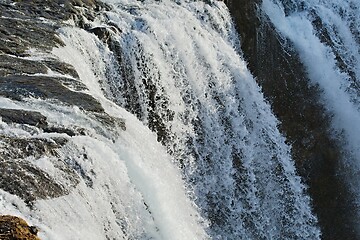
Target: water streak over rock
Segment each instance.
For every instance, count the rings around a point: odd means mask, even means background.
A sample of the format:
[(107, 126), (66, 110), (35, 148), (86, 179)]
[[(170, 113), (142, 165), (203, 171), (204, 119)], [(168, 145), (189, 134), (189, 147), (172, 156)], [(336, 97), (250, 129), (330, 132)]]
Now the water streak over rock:
[[(355, 222), (352, 221), (355, 217), (351, 208), (355, 207), (354, 199), (340, 174), (340, 164), (342, 160), (340, 144), (332, 136), (331, 116), (325, 109), (324, 103), (320, 100), (321, 92), (318, 86), (311, 84), (305, 67), (290, 40), (280, 35), (261, 8), (262, 1), (230, 0), (227, 3), (236, 23), (241, 40), (241, 48), (248, 63), (249, 68), (257, 79), (266, 97), (271, 104), (274, 112), (281, 122), (280, 128), (287, 137), (287, 141), (292, 145), (292, 155), (296, 163), (297, 170), (309, 187), (308, 193), (312, 196), (314, 210), (318, 217), (324, 239), (355, 239), (359, 237), (353, 231)], [(292, 9), (288, 4), (287, 9)]]

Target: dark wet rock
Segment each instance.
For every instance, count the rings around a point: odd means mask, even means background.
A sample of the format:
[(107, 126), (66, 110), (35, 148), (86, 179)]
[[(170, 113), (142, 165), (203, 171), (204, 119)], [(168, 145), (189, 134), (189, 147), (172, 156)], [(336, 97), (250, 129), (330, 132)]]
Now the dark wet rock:
[[(46, 133), (62, 133), (66, 134), (71, 137), (79, 135), (86, 135), (86, 131), (84, 128), (80, 128), (75, 126), (71, 128), (67, 127), (59, 126), (49, 126), (46, 117), (39, 112), (34, 111), (30, 111), (19, 109), (8, 109), (0, 108), (0, 116), (2, 121), (11, 124), (11, 123), (24, 124), (35, 126), (41, 129)], [(115, 125), (114, 121), (115, 120), (111, 119), (111, 126), (114, 127)], [(61, 140), (63, 146), (67, 141)], [(35, 148), (38, 150), (40, 148)], [(59, 139), (56, 140), (59, 141)]]
[[(36, 199), (56, 198), (68, 194), (79, 182), (79, 176), (74, 168), (67, 163), (70, 160), (62, 158), (60, 153), (62, 148), (68, 141), (67, 139), (58, 137), (54, 138), (36, 138), (12, 137), (0, 135), (1, 142), (0, 143), (1, 148), (0, 155), (0, 188), (21, 198), (31, 207)], [(57, 159), (53, 163), (54, 167), (60, 172), (66, 176), (66, 182), (62, 182), (52, 177), (48, 173), (37, 166), (36, 162), (43, 157)]]
[(49, 51), (55, 46), (63, 46), (64, 44), (60, 39), (55, 33), (57, 28), (52, 25), (34, 21), (33, 19), (4, 18), (0, 18), (0, 29), (6, 29), (0, 32), (0, 52), (17, 56), (29, 56), (26, 52), (30, 47), (44, 50)]
[(108, 41), (111, 33), (109, 29), (105, 27), (95, 27), (88, 30), (88, 31), (95, 34), (101, 41), (106, 42)]
[(106, 4), (96, 0), (43, 0), (34, 0), (30, 1), (22, 0), (4, 0), (1, 5), (0, 10), (3, 10), (4, 14), (3, 16), (10, 17), (17, 17), (30, 18), (35, 19), (44, 18), (48, 20), (57, 21), (61, 21), (69, 19), (75, 14), (79, 14), (79, 7), (86, 8), (89, 12), (92, 10), (97, 11), (103, 8), (109, 8)]
[[(63, 137), (52, 137), (51, 139), (56, 145), (60, 146), (64, 146), (68, 141), (68, 139)], [(57, 155), (57, 153), (53, 154), (56, 155)], [(79, 135), (83, 135), (85, 134), (81, 134)]]
[(46, 117), (42, 115), (42, 114), (38, 112), (30, 111), (15, 109), (8, 109), (0, 108), (0, 116), (3, 122), (10, 123), (26, 124), (39, 127), (40, 128), (45, 128), (47, 125)]
[(42, 63), (48, 67), (50, 69), (55, 72), (59, 73), (63, 75), (67, 75), (72, 77), (76, 79), (79, 79), (78, 73), (76, 71), (73, 66), (70, 65), (66, 63), (60, 62), (55, 59), (51, 60), (44, 60), (40, 62)]
[[(68, 0), (69, 4), (74, 7), (82, 7), (88, 10), (93, 10), (91, 11), (97, 12), (101, 10), (108, 10), (112, 9), (106, 4), (98, 0)], [(65, 1), (67, 0), (62, 0)]]
[(34, 200), (39, 199), (45, 199), (49, 197), (58, 197), (67, 193), (64, 187), (58, 183), (45, 172), (26, 159), (26, 158), (31, 157), (37, 159), (43, 156), (52, 156), (57, 155), (57, 149), (61, 147), (53, 141), (47, 139), (29, 138), (21, 138), (0, 136), (2, 141), (1, 144), (2, 149), (7, 149), (0, 152), (0, 188), (23, 199), (27, 204), (31, 205)]
[[(102, 112), (104, 111), (100, 103), (91, 96), (87, 94), (79, 92), (72, 91), (66, 87), (61, 83), (62, 79), (58, 78), (43, 76), (35, 76), (15, 75), (0, 78), (0, 95), (6, 97), (16, 100), (21, 100), (25, 97), (31, 97), (45, 99), (54, 99), (66, 104), (70, 105), (74, 105), (84, 110), (96, 112)], [(63, 81), (68, 81), (68, 79), (63, 79)]]
[(72, 0), (68, 2), (72, 5), (72, 7), (73, 13), (71, 17), (78, 27), (85, 29), (88, 29), (88, 20), (92, 22), (95, 18), (97, 13), (98, 12), (102, 10), (110, 10), (111, 8), (106, 4), (100, 1), (94, 0), (95, 1), (89, 0), (90, 1), (84, 0)]
[(56, 127), (48, 127), (44, 129), (44, 132), (49, 133), (62, 133), (66, 134), (71, 137), (77, 135), (74, 130), (66, 128)]
[(4, 14), (3, 16), (8, 17), (32, 18), (34, 19), (41, 18), (45, 18), (51, 20), (60, 20), (69, 19), (72, 12), (71, 11), (72, 6), (69, 1), (61, 0), (56, 0), (52, 1), (46, 0), (45, 1), (39, 0), (27, 1), (17, 0), (13, 1), (9, 0), (5, 0), (1, 5), (1, 10), (3, 10)]
[(75, 69), (71, 65), (64, 63), (58, 61), (54, 59), (52, 60), (46, 60), (38, 61), (25, 59), (18, 57), (2, 54), (0, 54), (0, 76), (17, 75), (22, 75), (47, 74), (49, 69), (55, 72), (63, 75), (67, 75), (74, 78), (74, 79), (69, 78), (70, 79), (62, 78), (61, 80), (63, 84), (69, 86), (73, 89), (78, 91), (87, 89), (85, 85), (79, 81), (75, 79), (80, 79)]
[(111, 46), (115, 43), (115, 45), (117, 41), (113, 39), (111, 39), (112, 34), (118, 34), (122, 32), (114, 23), (110, 22), (106, 23), (109, 25), (99, 27), (101, 26), (94, 27), (90, 26), (85, 28), (88, 32), (95, 34), (101, 41)]
[(48, 71), (45, 65), (37, 61), (28, 60), (16, 57), (3, 54), (0, 54), (0, 76), (4, 76), (18, 74), (33, 74), (40, 73), (44, 74)]
[(81, 91), (88, 90), (88, 89), (85, 84), (80, 81), (76, 79), (64, 77), (59, 77), (61, 78), (55, 78), (59, 81), (65, 86), (70, 89), (74, 91)]
[(95, 119), (104, 125), (111, 129), (120, 128), (125, 131), (126, 129), (125, 119), (119, 118), (113, 117), (105, 113), (95, 113), (94, 115)]
[(88, 19), (94, 19), (96, 12), (102, 9), (109, 9), (107, 5), (99, 1), (83, 0), (45, 0), (47, 1), (39, 0), (29, 1), (17, 0), (15, 1), (5, 0), (0, 3), (0, 11), (2, 16), (0, 18), (0, 52), (17, 56), (27, 56), (26, 51), (30, 48), (35, 48), (49, 51), (55, 46), (63, 46), (64, 44), (56, 34), (56, 30), (61, 26), (61, 22), (66, 20), (73, 19), (76, 23), (80, 25), (84, 24), (84, 17)]
[(352, 208), (356, 207), (349, 191), (342, 179), (339, 169), (341, 158), (341, 151), (338, 143), (331, 136), (330, 117), (326, 112), (319, 98), (321, 92), (316, 86), (311, 85), (303, 65), (298, 55), (289, 41), (280, 36), (260, 8), (261, 0), (250, 1), (246, 0), (228, 0), (227, 4), (236, 23), (241, 40), (241, 48), (248, 63), (248, 67), (256, 78), (263, 91), (265, 96), (269, 101), (275, 114), (281, 122), (280, 128), (292, 146), (292, 155), (299, 173), (309, 187), (308, 191), (313, 201), (314, 211), (318, 218), (323, 235), (323, 239), (360, 239), (354, 232), (358, 223), (351, 222), (355, 219)]
[(35, 158), (39, 158), (45, 155), (52, 156), (57, 156), (57, 150), (63, 146), (57, 143), (60, 142), (65, 144), (68, 140), (64, 138), (60, 141), (59, 138), (56, 141), (43, 138), (26, 138), (12, 137), (1, 135), (0, 136), (3, 144), (9, 147), (7, 150), (2, 152), (1, 156), (5, 158), (9, 158), (13, 159), (20, 158), (26, 158), (31, 156)]
[(40, 240), (40, 238), (36, 236), (39, 230), (36, 226), (29, 226), (25, 220), (19, 217), (8, 215), (0, 215), (0, 239), (3, 240)]
[(13, 159), (5, 159), (0, 156), (0, 172), (1, 176), (0, 181), (0, 188), (5, 191), (10, 193), (16, 195), (24, 200), (27, 204), (31, 205), (34, 200), (39, 199), (45, 199), (49, 197), (53, 198), (61, 196), (67, 193), (62, 186), (55, 181), (45, 172), (36, 167), (25, 160), (21, 159), (11, 160)]
[[(71, 66), (54, 59), (36, 61), (20, 58), (15, 56), (29, 56), (28, 52), (29, 48), (35, 48), (44, 51), (49, 51), (56, 46), (63, 46), (62, 42), (55, 32), (61, 25), (60, 21), (67, 20), (73, 17), (79, 17), (80, 13), (89, 12), (95, 13), (95, 9), (98, 10), (107, 6), (97, 1), (88, 1), (84, 0), (70, 1), (61, 0), (49, 1), (41, 1), (37, 0), (32, 2), (17, 0), (19, 1), (3, 1), (0, 5), (0, 9), (2, 13), (2, 17), (0, 17), (0, 54), (0, 76), (2, 76), (0, 83), (0, 95), (8, 97), (13, 99), (20, 100), (24, 97), (35, 97), (45, 99), (55, 99), (67, 104), (79, 106), (82, 109), (90, 111), (103, 112), (101, 105), (93, 98), (87, 94), (78, 92), (70, 91), (66, 86), (76, 91), (86, 90), (85, 85), (80, 82), (75, 80), (79, 77), (74, 68)], [(46, 74), (49, 69), (58, 73), (71, 76), (76, 79), (67, 78), (54, 78), (43, 76), (25, 76), (20, 74)], [(78, 7), (88, 7), (83, 9)]]
[(71, 4), (74, 6), (78, 6), (82, 7), (87, 6), (95, 6), (95, 2), (97, 1), (91, 0), (70, 0)]
[[(96, 0), (36, 0), (32, 1), (18, 0), (2, 0), (0, 5), (0, 96), (19, 101), (25, 101), (29, 97), (53, 101), (57, 103), (72, 106), (78, 106), (99, 123), (110, 129), (118, 128), (125, 129), (125, 123), (123, 119), (112, 117), (105, 113), (100, 103), (90, 95), (82, 92), (87, 90), (86, 86), (79, 80), (79, 75), (73, 67), (54, 58), (38, 59), (29, 57), (33, 49), (39, 53), (48, 53), (55, 47), (64, 45), (58, 35), (57, 30), (65, 25), (63, 21), (72, 19), (77, 26), (85, 27), (87, 20), (94, 19), (98, 11), (110, 8), (106, 5)], [(94, 172), (88, 172), (80, 166), (79, 160), (89, 158), (85, 153), (74, 157), (63, 153), (62, 149), (75, 152), (66, 148), (71, 137), (89, 134), (89, 130), (78, 126), (71, 126), (51, 125), (40, 112), (0, 108), (0, 117), (4, 123), (13, 124), (30, 133), (31, 137), (21, 137), (10, 135), (0, 135), (0, 188), (21, 198), (31, 207), (35, 200), (59, 197), (67, 194), (83, 179), (87, 186), (92, 187)], [(36, 163), (46, 157), (62, 175), (64, 179), (55, 179), (42, 169)], [(38, 138), (31, 134), (35, 132), (46, 133), (47, 138)], [(65, 77), (46, 76), (52, 72)], [(116, 31), (110, 27), (106, 32)], [(51, 134), (59, 133), (64, 135)]]

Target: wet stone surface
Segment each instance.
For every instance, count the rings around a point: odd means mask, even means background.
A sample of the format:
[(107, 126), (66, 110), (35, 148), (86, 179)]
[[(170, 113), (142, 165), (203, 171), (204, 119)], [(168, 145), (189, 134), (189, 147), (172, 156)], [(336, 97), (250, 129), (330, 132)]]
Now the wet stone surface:
[(0, 23), (1, 29), (3, 29), (0, 33), (0, 52), (12, 55), (19, 56), (30, 56), (26, 52), (29, 48), (29, 47), (33, 48), (42, 49), (49, 51), (55, 46), (63, 46), (64, 44), (56, 34), (55, 36), (55, 32), (57, 28), (51, 25), (40, 22), (36, 22), (31, 19), (25, 19), (5, 18), (0, 18)]
[(16, 74), (33, 74), (40, 73), (44, 74), (47, 73), (47, 69), (45, 65), (37, 61), (33, 61), (11, 56), (5, 54), (1, 54), (0, 57), (0, 76), (4, 76)]
[(102, 112), (104, 111), (100, 103), (91, 96), (87, 94), (79, 92), (72, 91), (63, 85), (61, 81), (68, 81), (68, 79), (57, 78), (44, 76), (37, 76), (15, 75), (11, 75), (13, 76), (2, 77), (0, 84), (0, 95), (6, 97), (16, 100), (21, 100), (25, 97), (31, 97), (45, 99), (54, 99), (66, 104), (71, 105), (75, 105), (84, 110), (98, 112)]
[(46, 156), (56, 155), (56, 150), (62, 146), (53, 141), (46, 139), (6, 137), (7, 136), (0, 136), (1, 140), (0, 145), (2, 149), (7, 149), (1, 151), (0, 158), (0, 188), (10, 193), (21, 197), (30, 207), (35, 199), (45, 199), (49, 197), (58, 197), (67, 193), (66, 189), (58, 183), (44, 171), (35, 166), (35, 165), (26, 159), (30, 157), (34, 159)]
[(10, 123), (26, 124), (39, 127), (40, 128), (45, 128), (47, 125), (46, 117), (42, 115), (42, 114), (38, 112), (22, 110), (14, 109), (6, 109), (0, 108), (0, 116), (3, 122)]
[[(74, 67), (55, 58), (47, 57), (53, 48), (64, 46), (64, 44), (57, 34), (57, 29), (67, 25), (63, 22), (72, 19), (78, 27), (85, 26), (84, 18), (93, 19), (97, 11), (108, 7), (96, 0), (36, 0), (32, 1), (18, 0), (2, 0), (0, 6), (0, 97), (5, 97), (17, 102), (26, 102), (30, 98), (34, 98), (65, 106), (77, 106), (94, 120), (110, 129), (116, 127), (126, 130), (124, 120), (111, 117), (105, 113), (100, 103), (93, 97), (85, 92), (88, 88), (80, 81), (79, 76)], [(79, 126), (67, 126), (50, 124), (41, 110), (36, 111), (0, 108), (0, 116), (2, 124), (0, 128), (0, 188), (5, 191), (21, 198), (31, 207), (36, 199), (56, 198), (67, 194), (79, 183), (81, 177), (91, 188), (92, 182), (91, 178), (71, 156), (64, 156), (62, 151), (72, 137), (89, 134), (89, 130)], [(38, 165), (42, 158), (50, 159), (55, 168), (64, 176), (65, 180), (56, 179)], [(8, 127), (13, 127), (28, 134), (19, 136), (15, 133), (10, 134), (3, 130)], [(41, 133), (49, 136), (45, 137), (38, 137), (33, 133)], [(34, 57), (32, 53), (39, 54)]]

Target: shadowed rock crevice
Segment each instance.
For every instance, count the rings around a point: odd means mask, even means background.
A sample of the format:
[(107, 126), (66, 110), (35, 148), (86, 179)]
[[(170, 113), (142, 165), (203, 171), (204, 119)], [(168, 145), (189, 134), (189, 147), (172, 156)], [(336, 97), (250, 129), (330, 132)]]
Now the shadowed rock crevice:
[(326, 112), (320, 100), (321, 92), (317, 86), (311, 85), (303, 65), (298, 55), (289, 41), (280, 36), (260, 8), (262, 0), (251, 1), (247, 0), (228, 0), (227, 4), (234, 19), (241, 39), (241, 48), (250, 70), (261, 87), (265, 96), (270, 103), (275, 114), (281, 122), (280, 128), (292, 146), (292, 155), (299, 173), (309, 187), (308, 192), (313, 200), (312, 204), (323, 234), (323, 239), (356, 239), (360, 237), (355, 232), (354, 214), (351, 209), (355, 206), (354, 201), (343, 180), (339, 171), (342, 156), (340, 146), (331, 136), (330, 116)]

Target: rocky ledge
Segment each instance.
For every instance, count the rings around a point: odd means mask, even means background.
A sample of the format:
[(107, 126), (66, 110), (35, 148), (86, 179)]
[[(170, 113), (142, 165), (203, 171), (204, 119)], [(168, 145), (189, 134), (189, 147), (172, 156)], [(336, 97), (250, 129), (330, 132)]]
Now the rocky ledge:
[(21, 218), (13, 216), (7, 215), (0, 215), (0, 239), (5, 240), (40, 240), (40, 239), (37, 235), (38, 231), (37, 227), (33, 226), (29, 226), (26, 221)]
[[(0, 1), (0, 98), (9, 100), (14, 105), (26, 106), (29, 101), (49, 102), (57, 106), (76, 107), (85, 115), (100, 126), (104, 126), (108, 129), (119, 128), (125, 130), (125, 123), (123, 119), (112, 117), (105, 112), (99, 101), (87, 93), (87, 88), (81, 81), (74, 67), (55, 58), (47, 57), (54, 47), (60, 47), (65, 45), (57, 34), (58, 29), (66, 25), (65, 21), (72, 21), (79, 27), (85, 27), (84, 21), (93, 19), (99, 11), (108, 8), (103, 3), (93, 0), (36, 0), (32, 1), (12, 0)], [(91, 180), (88, 173), (70, 156), (64, 156), (61, 149), (67, 144), (71, 137), (89, 134), (93, 131), (101, 131), (101, 129), (86, 129), (82, 126), (56, 124), (49, 122), (45, 114), (39, 109), (19, 109), (8, 106), (0, 106), (0, 189), (22, 198), (31, 208), (35, 200), (58, 197), (69, 193), (79, 182), (82, 177), (91, 188)], [(0, 219), (0, 239), (38, 239), (35, 235), (31, 237), (25, 230), (27, 225), (22, 219), (2, 215)], [(64, 182), (54, 178), (38, 166), (37, 160), (45, 157), (53, 159), (54, 163), (64, 177)], [(17, 229), (27, 238), (3, 238), (7, 226), (11, 229)], [(42, 55), (34, 58), (33, 52)], [(22, 134), (15, 134), (16, 130)], [(14, 234), (18, 237), (16, 230)]]

